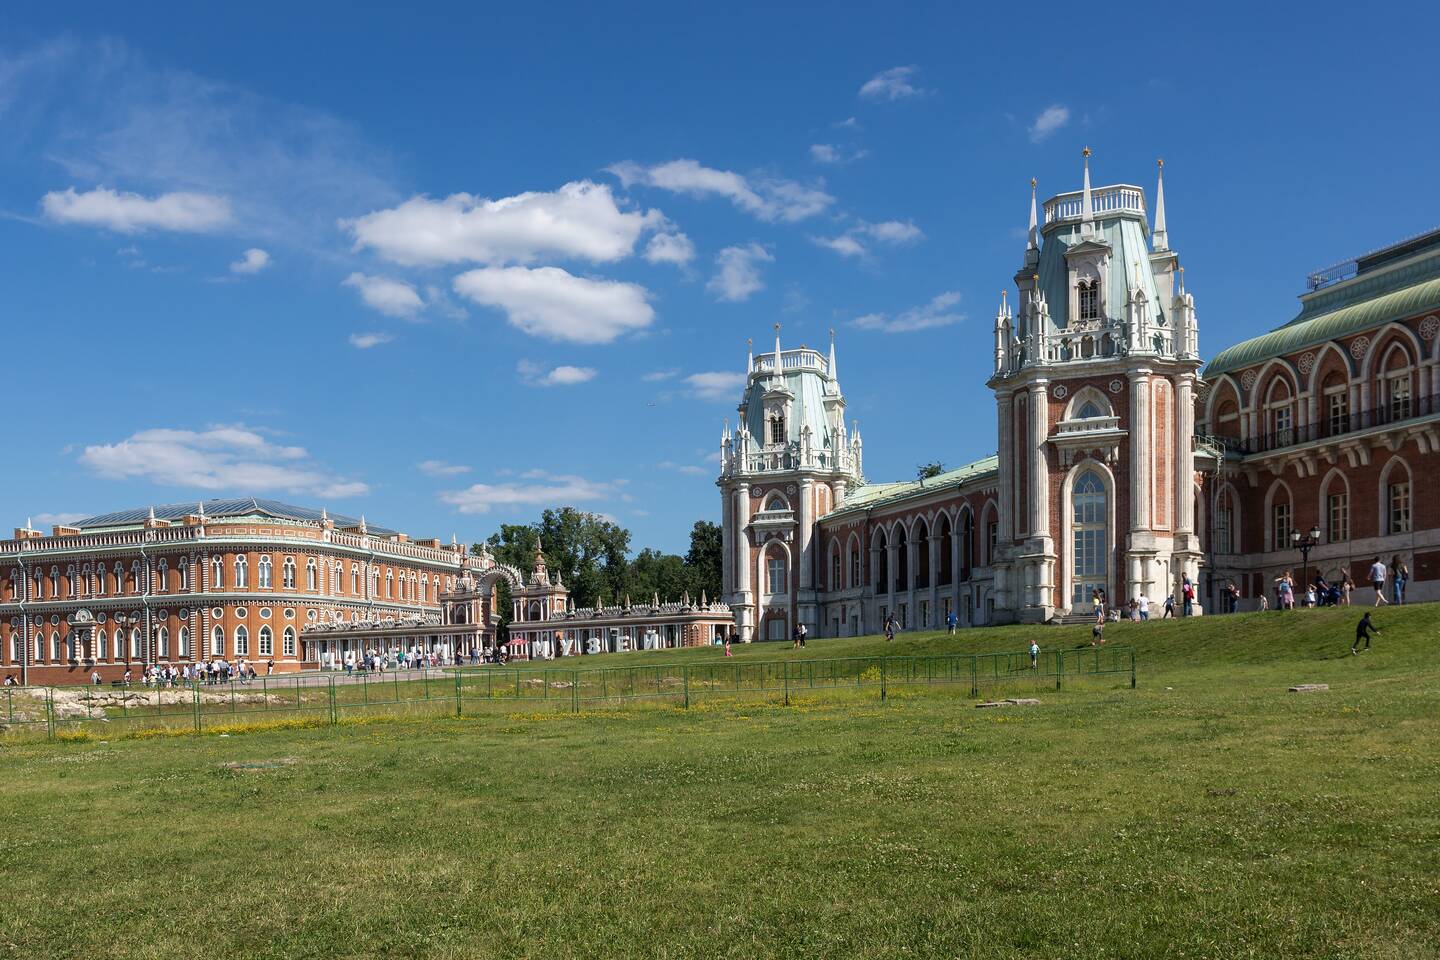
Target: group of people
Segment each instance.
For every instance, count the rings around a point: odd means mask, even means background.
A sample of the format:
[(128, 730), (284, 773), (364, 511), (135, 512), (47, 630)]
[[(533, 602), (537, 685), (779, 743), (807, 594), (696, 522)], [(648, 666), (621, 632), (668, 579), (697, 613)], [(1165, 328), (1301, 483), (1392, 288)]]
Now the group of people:
[[(451, 654), (448, 648), (426, 650), (413, 646), (405, 650), (393, 647), (385, 650), (367, 649), (362, 652), (347, 651), (337, 665), (348, 674), (374, 672), (381, 673), (392, 670), (410, 670), (443, 666), (478, 665), (483, 663), (504, 664), (509, 662), (509, 649), (501, 644), (493, 648), (483, 650), (472, 646), (468, 651)], [(326, 668), (331, 668), (333, 662), (327, 660)]]
[[(1374, 593), (1373, 606), (1404, 603), (1406, 586), (1410, 577), (1408, 567), (1403, 558), (1396, 554), (1388, 565), (1377, 556), (1372, 559), (1367, 573)], [(1356, 586), (1347, 570), (1342, 570), (1338, 584), (1330, 581), (1319, 570), (1298, 601), (1298, 605), (1306, 607), (1349, 606)], [(1288, 610), (1297, 607), (1297, 586), (1292, 570), (1286, 570), (1273, 581), (1277, 609)], [(1269, 607), (1268, 598), (1262, 595), (1260, 599), (1260, 609), (1265, 611)], [(1234, 594), (1238, 600), (1238, 589)]]
[[(1107, 620), (1117, 622), (1123, 618), (1136, 622), (1149, 621), (1151, 600), (1141, 593), (1123, 605), (1123, 609), (1112, 607), (1104, 588), (1096, 588), (1092, 590), (1092, 608), (1097, 626), (1102, 628)], [(1187, 574), (1183, 574), (1181, 582), (1179, 607), (1181, 616), (1189, 617), (1193, 615), (1197, 589)], [(1170, 593), (1164, 601), (1161, 619), (1177, 617), (1177, 601), (1175, 593)]]

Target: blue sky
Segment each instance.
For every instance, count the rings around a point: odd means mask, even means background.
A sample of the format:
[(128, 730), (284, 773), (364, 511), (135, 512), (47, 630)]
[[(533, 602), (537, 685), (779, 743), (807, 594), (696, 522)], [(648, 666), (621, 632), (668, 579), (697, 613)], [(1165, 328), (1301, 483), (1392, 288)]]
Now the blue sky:
[(675, 4), (428, 5), (424, 12), (359, 5), (14, 5), (0, 12), (0, 303), (12, 419), (0, 495), (6, 526), (203, 496), (265, 495), (367, 516), (415, 534), (474, 539), (561, 502), (615, 516), (642, 544), (682, 551), (693, 520), (718, 517), (714, 458), (723, 417), (734, 416), (747, 336), (766, 346), (778, 321), (785, 345), (823, 345), (833, 327), (850, 415), (862, 423), (871, 480), (901, 479), (932, 458), (956, 465), (994, 450), (993, 404), (986, 389), (993, 311), (1021, 259), (1030, 176), (1045, 196), (1079, 187), (1081, 146), (1092, 147), (1094, 180), (1154, 185), (1155, 157), (1166, 158), (1168, 231), (1196, 296), (1204, 354), (1289, 320), (1307, 272), (1440, 223), (1440, 88), (1433, 80), (1434, 7), (1293, 5), (1057, 7), (727, 4), (701, 13)]

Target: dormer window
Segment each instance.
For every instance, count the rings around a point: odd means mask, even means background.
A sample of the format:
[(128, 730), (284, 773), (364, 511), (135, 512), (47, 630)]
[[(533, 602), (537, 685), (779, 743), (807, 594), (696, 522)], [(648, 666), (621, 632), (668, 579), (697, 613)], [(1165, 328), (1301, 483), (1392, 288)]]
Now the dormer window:
[(1093, 280), (1082, 280), (1078, 282), (1078, 303), (1079, 319), (1083, 321), (1099, 319), (1098, 281)]
[(774, 444), (782, 444), (786, 442), (786, 430), (785, 417), (779, 413), (771, 416), (768, 422), (769, 426), (769, 443)]

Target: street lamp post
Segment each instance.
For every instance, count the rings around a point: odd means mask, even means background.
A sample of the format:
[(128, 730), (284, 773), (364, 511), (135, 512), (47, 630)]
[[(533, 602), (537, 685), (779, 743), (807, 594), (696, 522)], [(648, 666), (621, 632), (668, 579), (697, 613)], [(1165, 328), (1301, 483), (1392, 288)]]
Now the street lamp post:
[(1299, 529), (1292, 530), (1291, 537), (1293, 546), (1300, 550), (1302, 557), (1302, 584), (1308, 592), (1308, 556), (1311, 549), (1320, 543), (1321, 532), (1317, 524), (1311, 527), (1307, 534), (1302, 534)]

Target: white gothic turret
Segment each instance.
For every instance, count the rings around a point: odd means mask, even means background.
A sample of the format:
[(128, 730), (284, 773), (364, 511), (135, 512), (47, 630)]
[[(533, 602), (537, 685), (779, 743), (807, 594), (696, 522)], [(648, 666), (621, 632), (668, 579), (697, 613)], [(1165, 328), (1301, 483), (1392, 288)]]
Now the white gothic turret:
[(1089, 158), (1092, 153), (1088, 146), (1083, 149), (1084, 166), (1083, 175), (1083, 189), (1081, 213), (1081, 234), (1085, 237), (1093, 236), (1095, 226), (1089, 166)]

